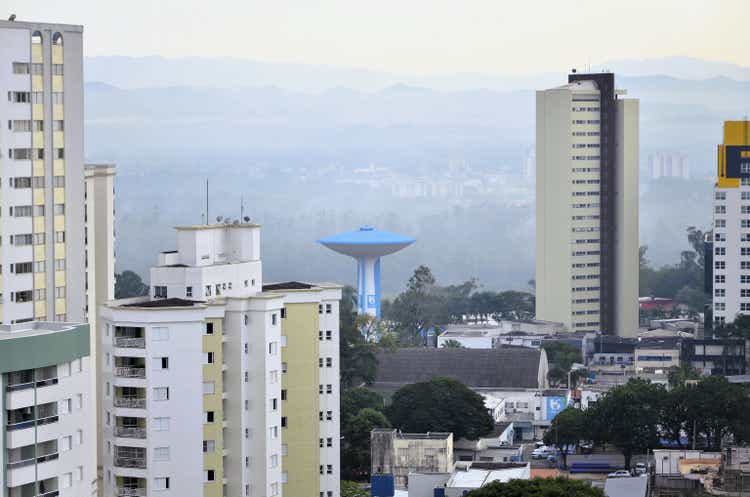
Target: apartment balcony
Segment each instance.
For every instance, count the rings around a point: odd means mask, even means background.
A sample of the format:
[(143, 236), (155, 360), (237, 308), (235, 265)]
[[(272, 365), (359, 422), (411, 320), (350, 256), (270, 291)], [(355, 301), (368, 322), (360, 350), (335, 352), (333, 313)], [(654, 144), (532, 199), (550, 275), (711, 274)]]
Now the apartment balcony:
[(116, 467), (127, 468), (146, 469), (146, 457), (135, 457), (119, 456), (115, 456), (114, 461), (114, 466)]
[(8, 383), (6, 387), (6, 392), (14, 392), (29, 389), (36, 387), (39, 388), (58, 384), (57, 371), (57, 366), (49, 366), (49, 367), (13, 372), (8, 374)]
[(146, 429), (139, 427), (114, 427), (114, 435), (121, 438), (146, 439)]
[(145, 338), (125, 337), (114, 337), (114, 346), (118, 348), (128, 348), (145, 349)]
[(32, 458), (23, 460), (11, 461), (8, 462), (7, 467), (10, 470), (32, 465), (39, 464), (50, 461), (56, 460), (60, 457), (58, 453), (54, 453)]
[(127, 378), (146, 379), (146, 372), (145, 367), (134, 367), (127, 366), (123, 367), (115, 367), (115, 376), (122, 378)]
[(141, 409), (146, 409), (146, 397), (116, 397), (114, 400), (114, 406), (118, 408)]
[(118, 487), (116, 492), (118, 497), (146, 497), (147, 493), (147, 489), (143, 487)]

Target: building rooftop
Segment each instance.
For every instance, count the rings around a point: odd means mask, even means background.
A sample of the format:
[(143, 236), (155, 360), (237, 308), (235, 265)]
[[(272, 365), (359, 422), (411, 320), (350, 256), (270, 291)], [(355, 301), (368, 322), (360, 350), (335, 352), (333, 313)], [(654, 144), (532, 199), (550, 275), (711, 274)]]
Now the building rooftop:
[(175, 226), (174, 230), (183, 230), (187, 231), (194, 230), (233, 229), (259, 228), (262, 225), (249, 222), (241, 222), (237, 221), (231, 222), (227, 222), (211, 224), (203, 224), (191, 225)]
[(30, 321), (28, 322), (9, 324), (0, 324), (0, 340), (4, 340), (25, 337), (48, 334), (63, 331), (74, 329), (82, 325), (78, 324), (60, 322), (38, 321)]
[(607, 497), (646, 497), (648, 478), (644, 477), (631, 477), (629, 478), (608, 478), (605, 483), (604, 492)]
[(166, 299), (148, 300), (137, 302), (127, 303), (122, 306), (124, 307), (153, 308), (183, 307), (192, 307), (204, 303), (201, 301), (196, 301), (177, 298), (164, 298)]
[(83, 25), (76, 25), (57, 23), (45, 23), (41, 22), (25, 21), (19, 19), (14, 21), (0, 20), (0, 28), (32, 29), (37, 28), (47, 28), (53, 30), (60, 30), (76, 32), (83, 32)]
[(395, 389), (407, 384), (428, 381), (435, 377), (446, 377), (455, 379), (472, 388), (539, 388), (539, 372), (542, 352), (538, 349), (509, 347), (498, 349), (444, 348), (404, 348), (391, 352), (382, 352), (377, 355), (378, 367), (374, 388)]
[(311, 289), (315, 287), (315, 285), (309, 283), (305, 283), (296, 281), (288, 281), (290, 282), (285, 282), (266, 284), (262, 286), (262, 291), (290, 290), (302, 290)]
[(395, 433), (396, 438), (402, 439), (417, 440), (423, 439), (426, 440), (444, 440), (452, 437), (452, 432), (437, 432), (415, 433), (404, 433), (395, 429), (383, 428), (377, 428), (373, 430), (373, 432), (388, 433)]

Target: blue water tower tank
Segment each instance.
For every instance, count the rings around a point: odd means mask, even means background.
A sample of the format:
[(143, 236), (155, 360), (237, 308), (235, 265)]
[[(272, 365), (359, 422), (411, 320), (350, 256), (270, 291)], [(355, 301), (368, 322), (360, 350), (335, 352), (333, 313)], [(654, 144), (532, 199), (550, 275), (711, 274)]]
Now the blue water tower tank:
[(392, 474), (373, 474), (371, 477), (371, 493), (372, 497), (394, 497), (395, 493), (395, 489), (394, 478)]

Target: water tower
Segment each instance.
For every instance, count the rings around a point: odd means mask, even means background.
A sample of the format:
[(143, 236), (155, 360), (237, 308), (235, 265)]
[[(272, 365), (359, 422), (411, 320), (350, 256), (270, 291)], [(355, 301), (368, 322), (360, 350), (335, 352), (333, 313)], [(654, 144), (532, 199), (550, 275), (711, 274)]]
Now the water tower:
[(361, 226), (359, 230), (337, 234), (317, 241), (329, 249), (357, 259), (357, 280), (358, 314), (367, 314), (380, 318), (380, 258), (384, 256), (398, 251), (413, 243), (415, 239), (384, 231), (380, 231), (368, 226)]

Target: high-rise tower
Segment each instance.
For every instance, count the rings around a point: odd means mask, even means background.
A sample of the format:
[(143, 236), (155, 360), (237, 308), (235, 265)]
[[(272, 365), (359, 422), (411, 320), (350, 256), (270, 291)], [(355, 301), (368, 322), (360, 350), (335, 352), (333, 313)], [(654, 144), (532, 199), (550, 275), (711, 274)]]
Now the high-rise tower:
[(82, 67), (82, 26), (12, 21), (0, 21), (0, 115), (2, 119), (0, 130), (0, 167), (2, 222), (0, 256), (2, 267), (0, 318), (1, 323), (14, 323), (33, 320), (84, 321), (86, 304), (84, 246), (83, 88)]
[(713, 258), (707, 256), (706, 261), (713, 261), (713, 301), (714, 323), (719, 326), (733, 322), (738, 314), (750, 314), (750, 121), (729, 121), (724, 123), (724, 141), (718, 147), (718, 161), (717, 182), (714, 187), (713, 242)]
[(537, 209), (536, 284), (537, 318), (563, 322), (569, 330), (596, 332), (627, 336), (636, 334), (638, 325), (638, 279), (639, 259), (638, 226), (638, 112), (638, 100), (618, 98), (625, 91), (615, 89), (614, 73), (573, 74), (566, 85), (537, 92), (536, 113), (536, 205)]

